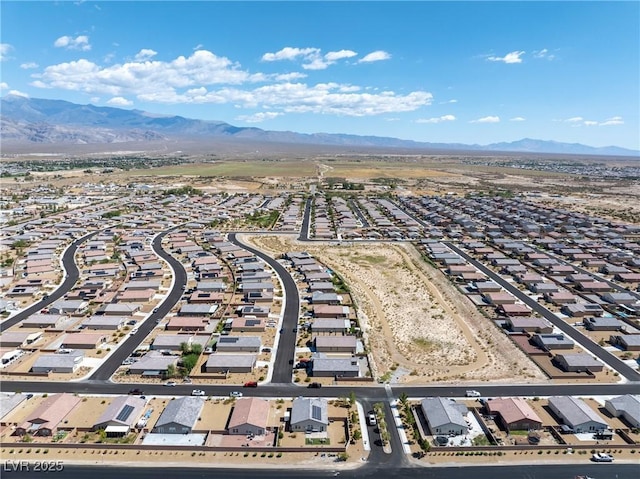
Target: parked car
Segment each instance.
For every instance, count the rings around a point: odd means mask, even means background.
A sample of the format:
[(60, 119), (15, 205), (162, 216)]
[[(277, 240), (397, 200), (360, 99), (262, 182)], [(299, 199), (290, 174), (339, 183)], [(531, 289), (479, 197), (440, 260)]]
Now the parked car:
[(377, 424), (377, 422), (375, 414), (372, 412), (370, 412), (367, 417), (367, 420), (370, 426), (376, 426)]
[(322, 386), (322, 384), (317, 382), (313, 382), (308, 385), (308, 388), (321, 388)]
[(143, 391), (141, 389), (137, 388), (133, 389), (132, 388), (129, 392), (130, 395), (142, 395), (143, 393)]
[(245, 383), (244, 382), (244, 387), (257, 387), (258, 385), (259, 384), (255, 381), (250, 381)]
[(467, 390), (465, 394), (467, 398), (468, 397), (480, 397), (481, 395), (479, 391), (475, 390)]
[(234, 391), (230, 393), (230, 397), (240, 398), (244, 395), (240, 392), (238, 391)]
[(592, 456), (592, 461), (597, 462), (613, 462), (614, 458), (610, 455), (605, 453), (594, 453)]
[(193, 396), (204, 396), (206, 395), (204, 391), (203, 390), (195, 389), (191, 392), (192, 397)]

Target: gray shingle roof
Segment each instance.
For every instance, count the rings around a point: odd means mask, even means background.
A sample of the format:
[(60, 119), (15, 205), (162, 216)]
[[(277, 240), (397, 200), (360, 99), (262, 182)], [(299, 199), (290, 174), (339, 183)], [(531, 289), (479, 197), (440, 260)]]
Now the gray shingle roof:
[(155, 426), (157, 428), (173, 423), (181, 425), (189, 428), (193, 428), (199, 416), (205, 401), (198, 397), (182, 397), (173, 400), (168, 404), (162, 413)]

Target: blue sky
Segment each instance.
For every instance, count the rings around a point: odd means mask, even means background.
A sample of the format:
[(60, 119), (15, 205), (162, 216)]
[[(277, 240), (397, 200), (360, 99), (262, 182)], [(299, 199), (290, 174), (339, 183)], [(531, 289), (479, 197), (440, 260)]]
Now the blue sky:
[(122, 1), (30, 2), (1, 1), (1, 92), (142, 110), (276, 130), (389, 136), (420, 141), (484, 144), (530, 138), (640, 149), (640, 2), (308, 2), (204, 2)]

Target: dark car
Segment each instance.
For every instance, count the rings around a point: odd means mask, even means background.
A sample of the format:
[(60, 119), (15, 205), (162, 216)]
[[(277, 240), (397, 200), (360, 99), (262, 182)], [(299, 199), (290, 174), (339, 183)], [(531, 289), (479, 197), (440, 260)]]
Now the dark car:
[(308, 388), (321, 388), (322, 386), (322, 384), (317, 382), (313, 382), (308, 385)]
[(137, 388), (133, 389), (132, 388), (129, 392), (130, 395), (142, 395), (143, 393), (143, 391), (141, 389)]

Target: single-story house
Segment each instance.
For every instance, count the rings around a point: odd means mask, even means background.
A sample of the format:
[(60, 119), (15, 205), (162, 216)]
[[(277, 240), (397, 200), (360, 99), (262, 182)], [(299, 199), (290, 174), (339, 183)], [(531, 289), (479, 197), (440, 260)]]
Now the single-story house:
[(37, 357), (31, 368), (31, 372), (39, 374), (48, 373), (62, 373), (67, 374), (75, 372), (80, 365), (84, 357), (84, 353), (75, 350), (73, 353), (65, 354), (43, 354)]
[(561, 311), (562, 313), (572, 317), (598, 316), (602, 316), (604, 312), (603, 308), (599, 304), (591, 303), (577, 303), (573, 304), (567, 304), (561, 307)]
[(260, 336), (220, 336), (217, 341), (216, 346), (216, 352), (260, 352), (262, 344)]
[(187, 396), (174, 399), (170, 401), (161, 414), (152, 431), (155, 433), (166, 434), (188, 434), (192, 432), (198, 421), (202, 409), (204, 405), (204, 399), (200, 397), (191, 397)]
[(178, 316), (206, 316), (213, 315), (217, 310), (219, 306), (218, 304), (208, 303), (193, 303), (191, 304), (185, 304), (181, 306), (178, 312)]
[(608, 424), (591, 408), (582, 399), (566, 396), (555, 396), (549, 398), (548, 403), (550, 410), (566, 425), (572, 428), (574, 432), (578, 433), (595, 432), (608, 429)]
[(619, 347), (626, 351), (640, 351), (640, 334), (626, 334), (624, 335), (614, 335), (610, 336), (610, 343), (615, 346)]
[(206, 317), (178, 316), (170, 317), (165, 330), (172, 331), (204, 331), (210, 324), (210, 319)]
[(210, 354), (205, 366), (205, 372), (210, 373), (247, 373), (253, 371), (256, 363), (256, 354), (224, 354), (216, 353), (214, 354)]
[(599, 372), (603, 370), (604, 365), (589, 354), (583, 353), (576, 353), (572, 354), (559, 354), (554, 357), (553, 360), (560, 368), (567, 372), (583, 372), (587, 371), (594, 372)]
[(468, 425), (465, 419), (465, 416), (468, 410), (466, 405), (459, 403), (452, 399), (441, 397), (430, 397), (421, 400), (421, 408), (429, 428), (432, 435), (447, 435), (451, 434), (460, 435), (468, 433)]
[(48, 309), (51, 314), (67, 314), (71, 315), (82, 314), (86, 309), (88, 305), (87, 301), (77, 300), (58, 300), (51, 304)]
[(55, 329), (59, 327), (64, 320), (68, 319), (68, 316), (56, 314), (33, 314), (21, 322), (21, 327), (29, 328), (48, 329)]
[(229, 435), (250, 435), (259, 436), (266, 435), (270, 406), (268, 401), (263, 399), (252, 397), (254, 398), (241, 398), (236, 401), (227, 427)]
[(509, 317), (507, 320), (507, 327), (513, 332), (528, 332), (543, 333), (547, 334), (553, 332), (553, 326), (545, 319), (537, 317)]
[(93, 431), (104, 430), (108, 437), (122, 437), (129, 433), (134, 426), (141, 415), (146, 404), (146, 400), (136, 396), (117, 396), (109, 405), (93, 425)]
[(99, 307), (96, 312), (97, 314), (115, 316), (128, 316), (132, 315), (141, 309), (143, 305), (136, 303), (107, 303), (109, 304), (104, 304)]
[(541, 333), (533, 335), (532, 340), (533, 344), (545, 350), (570, 349), (574, 348), (574, 342), (563, 334), (561, 333), (556, 334), (552, 333), (546, 334)]
[(317, 377), (360, 377), (360, 370), (357, 358), (315, 358), (312, 362), (312, 376)]
[(181, 349), (182, 343), (187, 343), (188, 345), (199, 344), (204, 348), (209, 339), (210, 335), (206, 334), (205, 335), (185, 334), (158, 334), (149, 348), (152, 350), (170, 350), (177, 351)]
[(94, 330), (105, 330), (116, 331), (120, 330), (131, 317), (119, 316), (115, 316), (95, 315), (84, 320), (81, 324), (84, 328)]
[(538, 430), (542, 428), (542, 420), (525, 400), (521, 398), (501, 398), (497, 399), (492, 399), (487, 401), (486, 406), (490, 414), (497, 414), (499, 423), (506, 431), (519, 430)]
[(314, 344), (316, 352), (339, 353), (346, 353), (355, 354), (357, 350), (357, 340), (356, 336), (350, 335), (323, 335), (314, 337)]
[(350, 308), (347, 306), (324, 304), (320, 304), (313, 307), (313, 313), (315, 317), (320, 318), (348, 318), (350, 314)]
[(640, 428), (640, 395), (632, 395), (628, 394), (609, 399), (605, 401), (605, 409), (615, 417), (621, 418), (633, 428)]
[(593, 331), (617, 331), (621, 329), (622, 323), (617, 318), (611, 317), (588, 317), (590, 318), (585, 318), (583, 322), (586, 329)]
[(265, 331), (266, 327), (266, 318), (248, 317), (243, 317), (233, 318), (231, 324), (231, 330), (233, 331), (246, 332), (244, 331), (254, 332), (258, 332)]
[(62, 348), (69, 349), (94, 349), (107, 341), (108, 336), (101, 333), (68, 333), (64, 335), (61, 345)]
[(21, 436), (28, 434), (35, 436), (51, 436), (55, 434), (59, 425), (65, 417), (69, 415), (81, 402), (81, 398), (67, 393), (52, 395), (46, 398), (35, 411), (29, 415), (28, 419), (22, 424), (16, 428), (15, 434)]
[(157, 353), (149, 353), (129, 366), (129, 373), (132, 374), (153, 377), (164, 377), (167, 373), (169, 366), (177, 366), (178, 356), (164, 356)]
[(327, 319), (319, 318), (315, 319), (311, 325), (311, 329), (314, 334), (323, 333), (345, 334), (349, 331), (351, 327), (351, 322), (347, 319)]
[(323, 398), (311, 398), (299, 397), (293, 400), (290, 418), (290, 430), (294, 432), (300, 431), (307, 432), (321, 432), (326, 431), (329, 423), (328, 414), (328, 406), (327, 399)]
[(32, 332), (10, 331), (4, 331), (0, 336), (0, 346), (5, 347), (25, 347), (35, 342), (42, 337), (42, 331), (30, 333)]

